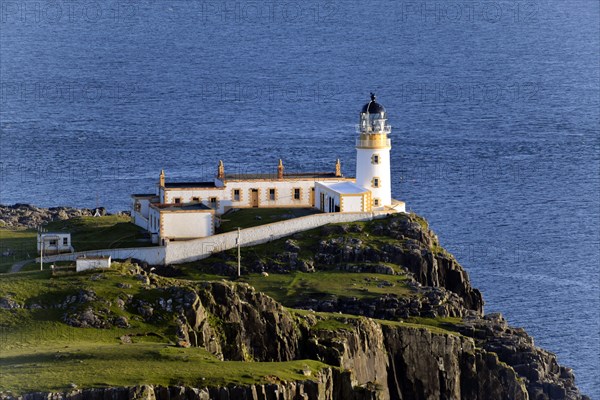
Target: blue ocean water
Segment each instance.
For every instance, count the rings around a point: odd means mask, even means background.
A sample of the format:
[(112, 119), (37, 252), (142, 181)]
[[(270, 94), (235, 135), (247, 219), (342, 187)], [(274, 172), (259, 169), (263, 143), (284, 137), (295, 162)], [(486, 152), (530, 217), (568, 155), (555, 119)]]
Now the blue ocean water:
[(386, 107), (392, 127), (393, 195), (428, 219), (443, 243), (468, 270), (475, 286), (483, 290), (487, 312), (502, 311), (512, 324), (525, 327), (540, 346), (558, 354), (560, 363), (574, 368), (581, 390), (600, 400), (600, 271), (600, 261), (599, 4), (596, 0), (424, 1), (234, 1), (128, 0), (99, 2), (79, 0), (8, 0), (0, 2), (0, 203), (28, 202), (42, 206), (104, 206), (114, 211), (129, 207), (129, 193), (151, 191), (162, 167), (170, 180), (200, 179), (213, 176), (220, 158), (228, 171), (274, 171), (280, 157), (288, 170), (333, 170), (336, 157), (341, 158), (345, 174), (354, 175), (354, 123), (371, 90)]

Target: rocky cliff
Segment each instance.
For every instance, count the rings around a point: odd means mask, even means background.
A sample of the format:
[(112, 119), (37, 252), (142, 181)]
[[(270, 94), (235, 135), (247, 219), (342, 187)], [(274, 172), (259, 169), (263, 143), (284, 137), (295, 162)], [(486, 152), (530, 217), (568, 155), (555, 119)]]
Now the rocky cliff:
[[(21, 396), (24, 400), (59, 399), (162, 399), (276, 399), (280, 400), (313, 399), (347, 400), (378, 399), (428, 400), (441, 399), (571, 400), (586, 399), (576, 388), (572, 371), (558, 365), (554, 355), (536, 347), (530, 337), (521, 329), (510, 327), (499, 314), (484, 315), (482, 295), (471, 286), (467, 274), (451, 255), (440, 248), (437, 238), (417, 216), (398, 215), (365, 226), (345, 225), (323, 228), (312, 252), (307, 252), (300, 237), (285, 243), (286, 251), (271, 258), (246, 259), (245, 269), (264, 272), (285, 271), (308, 268), (318, 273), (318, 269), (376, 269), (393, 274), (406, 273), (412, 294), (408, 297), (384, 295), (377, 298), (349, 299), (339, 296), (334, 300), (305, 302), (295, 305), (306, 310), (289, 309), (245, 283), (180, 281), (166, 279), (136, 267), (127, 272), (136, 276), (152, 295), (144, 301), (133, 296), (123, 299), (121, 307), (132, 311), (148, 322), (174, 325), (173, 342), (182, 347), (200, 347), (222, 360), (235, 360), (251, 362), (303, 360), (308, 359), (321, 361), (329, 366), (303, 381), (286, 382), (274, 380), (267, 384), (195, 387), (142, 385), (137, 387), (85, 389), (51, 393), (32, 393)], [(66, 308), (64, 322), (76, 325), (91, 317), (83, 299), (71, 305), (63, 303), (58, 306)], [(429, 318), (430, 324), (411, 323), (406, 317)], [(107, 308), (99, 320), (116, 321)], [(435, 324), (442, 317), (455, 317), (455, 323)], [(98, 296), (87, 293), (88, 302), (98, 301)], [(359, 230), (363, 239), (345, 233)]]

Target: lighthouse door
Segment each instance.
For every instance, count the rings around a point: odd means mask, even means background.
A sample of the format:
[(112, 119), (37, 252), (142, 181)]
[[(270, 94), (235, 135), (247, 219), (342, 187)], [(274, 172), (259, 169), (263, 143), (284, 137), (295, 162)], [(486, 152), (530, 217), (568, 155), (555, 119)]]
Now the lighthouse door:
[(259, 195), (258, 197), (259, 192), (258, 189), (251, 189), (251, 206), (254, 207), (258, 207), (259, 205)]

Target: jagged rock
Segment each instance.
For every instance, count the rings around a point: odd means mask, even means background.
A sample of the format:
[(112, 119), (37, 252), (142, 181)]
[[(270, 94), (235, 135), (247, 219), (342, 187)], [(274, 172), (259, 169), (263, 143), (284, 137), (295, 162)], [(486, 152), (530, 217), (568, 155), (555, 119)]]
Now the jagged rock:
[(522, 329), (510, 327), (502, 315), (497, 312), (483, 317), (472, 315), (464, 319), (460, 332), (475, 339), (475, 343), (486, 351), (495, 353), (499, 360), (511, 366), (525, 382), (531, 399), (564, 399), (573, 400), (587, 397), (581, 396), (574, 383), (575, 378), (571, 370), (558, 365), (555, 355), (551, 353), (535, 347), (533, 339)]
[(315, 272), (315, 267), (313, 262), (312, 261), (298, 260), (298, 270), (302, 271), (303, 272)]
[(139, 314), (146, 319), (148, 319), (152, 317), (154, 313), (154, 308), (147, 304), (141, 304), (137, 309), (138, 314)]
[(99, 274), (95, 274), (91, 275), (89, 279), (93, 281), (96, 281), (101, 279), (105, 279), (106, 277), (101, 273), (97, 273)]
[(139, 280), (143, 285), (150, 285), (150, 278), (146, 275), (140, 274), (136, 274), (135, 277), (135, 279)]
[(297, 253), (300, 251), (300, 247), (296, 241), (292, 239), (287, 239), (285, 242), (285, 250), (289, 252)]
[(123, 316), (119, 316), (115, 318), (113, 323), (114, 325), (115, 326), (121, 328), (128, 328), (130, 325), (127, 318)]
[(90, 307), (88, 307), (81, 311), (70, 313), (65, 314), (63, 317), (63, 321), (67, 324), (75, 327), (88, 328), (109, 328), (110, 324), (100, 316)]
[(21, 308), (20, 304), (15, 301), (9, 297), (1, 297), (0, 300), (0, 308), (9, 310), (12, 309)]

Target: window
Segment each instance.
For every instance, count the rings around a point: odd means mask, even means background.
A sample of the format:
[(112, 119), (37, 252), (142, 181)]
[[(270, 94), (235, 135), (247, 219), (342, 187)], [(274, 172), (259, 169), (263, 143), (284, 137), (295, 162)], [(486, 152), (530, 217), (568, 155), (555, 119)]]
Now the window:
[(174, 198), (174, 203), (176, 204), (180, 204), (181, 202), (181, 198), (177, 197), (178, 198)]
[(376, 197), (373, 201), (373, 205), (376, 207), (378, 207), (380, 204), (380, 200), (377, 198)]
[(372, 164), (380, 164), (380, 158), (378, 154), (374, 154), (372, 157)]
[(233, 192), (233, 200), (237, 202), (241, 201), (240, 200), (240, 189), (234, 189)]
[(372, 187), (377, 188), (381, 187), (380, 186), (380, 179), (376, 177), (372, 179)]
[(200, 202), (200, 198), (198, 197), (193, 197), (192, 200), (193, 202), (198, 203)]
[(212, 197), (209, 199), (210, 203), (210, 207), (216, 208), (217, 206), (217, 197)]
[(57, 246), (57, 240), (53, 239), (49, 241), (49, 245), (52, 246)]
[(68, 244), (68, 238), (66, 237), (64, 238), (63, 239), (63, 246), (67, 246)]
[(271, 201), (275, 201), (276, 199), (276, 190), (275, 188), (271, 188), (270, 190), (269, 188), (269, 200)]
[(301, 189), (299, 188), (294, 188), (293, 191), (293, 199), (296, 200), (300, 200), (301, 198)]
[(140, 202), (136, 200), (134, 207), (134, 209), (136, 212), (140, 212), (141, 210), (141, 206)]

